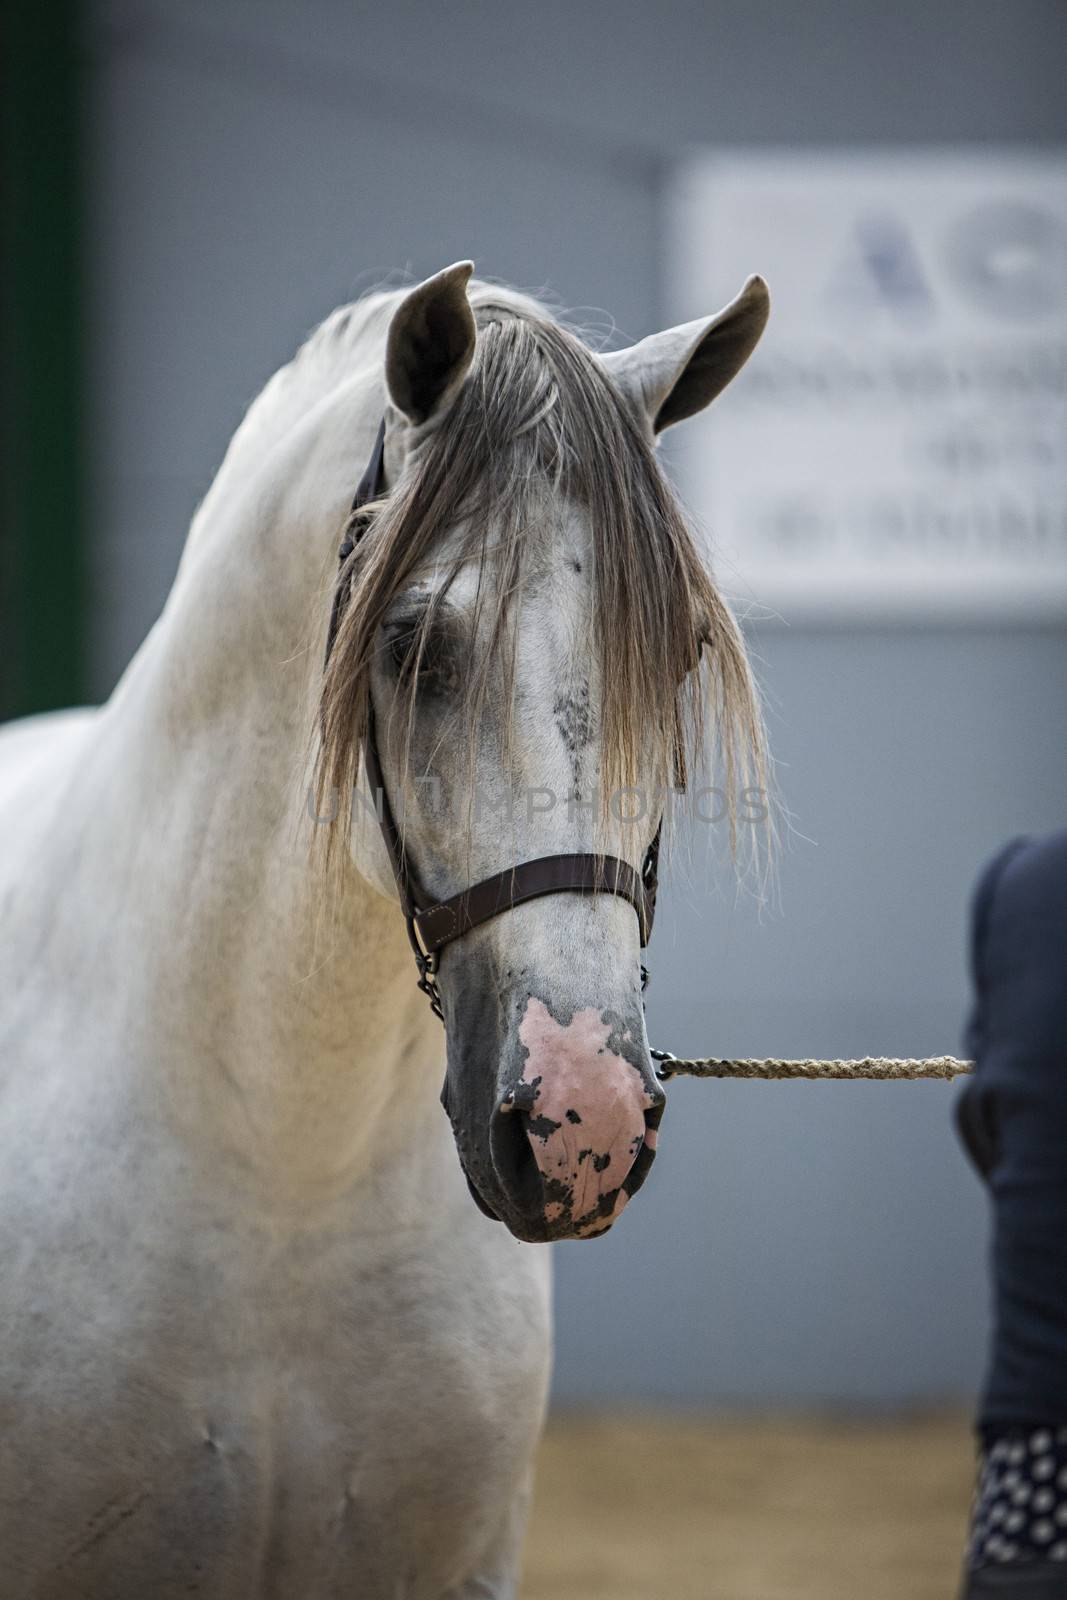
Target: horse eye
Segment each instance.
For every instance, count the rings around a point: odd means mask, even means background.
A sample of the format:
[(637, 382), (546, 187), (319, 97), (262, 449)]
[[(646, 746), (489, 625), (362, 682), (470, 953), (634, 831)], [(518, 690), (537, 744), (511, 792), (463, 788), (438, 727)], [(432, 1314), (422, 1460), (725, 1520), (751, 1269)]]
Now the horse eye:
[(395, 676), (402, 678), (413, 669), (417, 648), (418, 638), (416, 630), (409, 625), (399, 624), (387, 631), (386, 644), (390, 663)]
[(448, 641), (432, 630), (424, 636), (418, 622), (403, 619), (386, 630), (386, 643), (390, 665), (399, 684), (410, 687), (412, 676), (416, 676), (418, 690), (441, 694), (448, 693), (458, 685), (458, 670), (453, 652)]

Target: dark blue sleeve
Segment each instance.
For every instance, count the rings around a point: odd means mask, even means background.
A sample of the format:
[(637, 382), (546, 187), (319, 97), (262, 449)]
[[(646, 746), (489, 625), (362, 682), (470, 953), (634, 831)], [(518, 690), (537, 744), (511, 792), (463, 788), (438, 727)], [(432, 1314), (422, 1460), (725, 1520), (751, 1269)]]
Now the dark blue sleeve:
[(965, 1041), (977, 1067), (958, 1104), (957, 1121), (965, 1145), (989, 1185), (993, 1206), (994, 1344), (980, 1420), (989, 1425), (1032, 1421), (1067, 1423), (1067, 831), (1040, 840), (1013, 840), (982, 873), (973, 900), (971, 960), (975, 997)]
[(982, 1177), (988, 1177), (996, 1160), (995, 1103), (987, 1073), (983, 1072), (985, 1014), (989, 987), (987, 941), (990, 914), (999, 881), (1005, 868), (1031, 841), (1021, 836), (1011, 841), (984, 868), (974, 889), (971, 903), (969, 965), (973, 994), (972, 1009), (964, 1032), (963, 1049), (965, 1057), (976, 1062), (978, 1070), (956, 1102), (955, 1111), (958, 1131), (971, 1158)]

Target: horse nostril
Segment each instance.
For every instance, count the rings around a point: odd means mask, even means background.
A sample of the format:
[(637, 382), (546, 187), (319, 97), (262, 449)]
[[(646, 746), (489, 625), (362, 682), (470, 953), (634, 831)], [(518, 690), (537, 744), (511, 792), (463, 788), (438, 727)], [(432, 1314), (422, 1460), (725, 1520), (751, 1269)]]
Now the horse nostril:
[(492, 1119), (490, 1130), (490, 1149), (493, 1166), (500, 1182), (515, 1204), (524, 1212), (532, 1216), (540, 1213), (543, 1205), (542, 1180), (527, 1129), (527, 1114), (517, 1105), (514, 1095), (503, 1096)]

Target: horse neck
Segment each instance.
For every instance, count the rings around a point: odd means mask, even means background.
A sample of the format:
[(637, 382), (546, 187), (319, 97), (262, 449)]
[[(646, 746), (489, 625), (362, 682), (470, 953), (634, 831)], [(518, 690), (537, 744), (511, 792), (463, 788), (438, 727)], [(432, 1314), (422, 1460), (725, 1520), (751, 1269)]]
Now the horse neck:
[(380, 412), (374, 385), (357, 385), (330, 429), (313, 412), (255, 473), (239, 473), (240, 455), (228, 462), (204, 506), (165, 613), (104, 718), (130, 782), (123, 790), (151, 885), (127, 926), (132, 969), (144, 973), (149, 992), (138, 997), (159, 1021), (164, 1047), (156, 1053), (189, 1136), (209, 1137), (246, 1167), (260, 1165), (276, 1189), (351, 1183), (369, 1164), (414, 1151), (432, 1114), (437, 1130), (442, 1043), (438, 1025), (418, 994), (400, 912), (353, 873), (329, 903), (310, 859), (306, 771), (339, 530)]

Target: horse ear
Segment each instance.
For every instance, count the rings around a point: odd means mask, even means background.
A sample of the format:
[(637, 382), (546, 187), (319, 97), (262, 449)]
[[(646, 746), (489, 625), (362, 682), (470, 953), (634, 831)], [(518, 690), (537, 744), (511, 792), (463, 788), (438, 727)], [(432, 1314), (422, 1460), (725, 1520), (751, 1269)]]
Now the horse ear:
[(465, 377), (473, 357), (477, 330), (465, 288), (474, 270), (472, 261), (461, 261), (427, 279), (408, 294), (394, 314), (388, 332), (386, 352), (386, 378), (390, 399), (413, 424), (422, 424), (452, 401)]
[(738, 296), (712, 319), (700, 319), (654, 334), (625, 350), (608, 353), (601, 358), (617, 385), (655, 434), (705, 408), (738, 373), (758, 343), (769, 314), (769, 292), (762, 277), (751, 276)]

